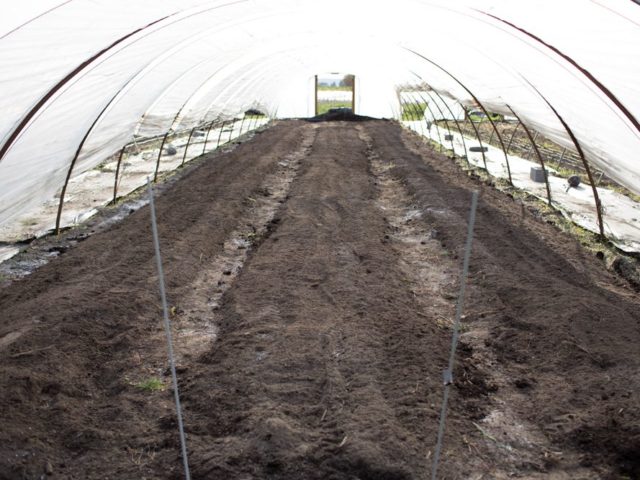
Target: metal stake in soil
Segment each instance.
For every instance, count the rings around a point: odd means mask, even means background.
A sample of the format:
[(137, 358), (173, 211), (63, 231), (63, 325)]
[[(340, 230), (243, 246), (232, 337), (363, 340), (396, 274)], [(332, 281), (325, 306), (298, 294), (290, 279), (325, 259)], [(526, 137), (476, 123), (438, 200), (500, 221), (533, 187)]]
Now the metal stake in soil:
[(450, 353), (448, 367), (444, 374), (444, 395), (440, 418), (437, 442), (432, 467), (432, 474), (431, 479), (436, 480), (440, 456), (442, 448), (450, 386), (453, 382), (453, 372), (455, 356), (459, 335), (459, 329), (465, 296), (466, 282), (468, 276), (470, 256), (472, 245), (478, 198), (478, 192), (474, 191), (472, 195), (472, 202), (470, 214), (463, 266), (463, 270), (461, 278), (461, 285), (456, 307), (456, 312)]
[(164, 277), (160, 250), (153, 191), (150, 178), (147, 176), (147, 181), (149, 196), (149, 201), (152, 223), (152, 228), (159, 282), (160, 292), (162, 303), (165, 329), (168, 345), (168, 349), (173, 385), (177, 416), (185, 475), (185, 480), (190, 480), (190, 474), (187, 454), (186, 441), (183, 424), (182, 413), (179, 395), (172, 342), (171, 328), (168, 311), (164, 281)]

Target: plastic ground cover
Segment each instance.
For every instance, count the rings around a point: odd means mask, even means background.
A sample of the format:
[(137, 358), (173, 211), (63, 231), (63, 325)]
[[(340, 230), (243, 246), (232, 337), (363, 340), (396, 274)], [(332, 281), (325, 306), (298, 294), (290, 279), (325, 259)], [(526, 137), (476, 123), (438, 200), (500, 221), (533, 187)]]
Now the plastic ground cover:
[[(603, 207), (604, 231), (608, 239), (624, 252), (640, 252), (640, 205), (628, 197), (608, 188), (597, 187), (598, 194)], [(467, 158), (470, 164), (479, 168), (484, 168), (485, 164), (490, 175), (497, 178), (508, 179), (508, 174), (503, 151), (490, 145), (483, 144), (487, 149), (483, 160), (482, 153), (470, 151), (470, 147), (480, 147), (477, 139), (465, 136), (464, 141), (459, 133), (452, 130), (453, 141), (443, 141), (444, 135), (449, 133), (441, 127), (439, 132), (435, 123), (429, 126), (423, 121), (404, 121), (404, 125), (417, 133), (443, 145), (447, 149), (453, 148), (456, 155), (463, 156), (467, 147)], [(599, 233), (599, 229), (592, 187), (581, 183), (577, 188), (568, 188), (567, 179), (556, 175), (554, 169), (549, 169), (549, 182), (553, 207), (576, 224), (594, 233)], [(540, 167), (539, 163), (513, 155), (508, 155), (512, 181), (514, 186), (531, 194), (546, 202), (547, 194), (544, 182), (537, 182), (531, 179), (531, 169)]]

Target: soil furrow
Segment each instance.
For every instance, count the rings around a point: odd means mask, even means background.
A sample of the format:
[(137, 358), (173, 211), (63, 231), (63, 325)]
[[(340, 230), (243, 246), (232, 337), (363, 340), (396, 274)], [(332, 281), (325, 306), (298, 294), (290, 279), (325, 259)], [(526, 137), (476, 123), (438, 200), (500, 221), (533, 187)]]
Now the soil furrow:
[(291, 185), (294, 180), (301, 160), (306, 156), (314, 141), (317, 128), (309, 125), (299, 129), (301, 140), (297, 150), (279, 158), (276, 170), (264, 177), (255, 195), (246, 198), (247, 209), (236, 220), (237, 226), (225, 241), (222, 250), (215, 258), (203, 263), (190, 283), (190, 291), (181, 298), (179, 306), (175, 309), (176, 349), (179, 361), (183, 356), (195, 358), (209, 349), (216, 336), (218, 319), (216, 315), (222, 297), (235, 280), (245, 261), (252, 245), (256, 244), (276, 226), (280, 219), (274, 217), (280, 204), (285, 202)]
[[(511, 403), (522, 401), (511, 381), (496, 365), (498, 360), (483, 343), (488, 337), (476, 324), (473, 329), (465, 322), (458, 355), (464, 363), (456, 372), (455, 392), (451, 408), (454, 418), (468, 417), (475, 422), (457, 425), (453, 430), (458, 434), (460, 427), (465, 429), (464, 444), (475, 453), (473, 458), (467, 461), (473, 472), (465, 474), (471, 477), (510, 478), (514, 471), (526, 471), (526, 478), (554, 478), (559, 479), (582, 478), (597, 478), (593, 472), (578, 468), (576, 456), (556, 451), (540, 429), (513, 411)], [(371, 146), (371, 163), (381, 189), (380, 205), (386, 213), (392, 227), (391, 240), (403, 259), (401, 265), (423, 311), (441, 328), (449, 330), (454, 315), (452, 298), (457, 294), (457, 278), (452, 276), (460, 271), (460, 259), (441, 245), (440, 225), (426, 219), (424, 205), (409, 195), (405, 186), (406, 177), (394, 177), (401, 172), (393, 158), (384, 160), (375, 153), (372, 138), (364, 130), (361, 134)], [(410, 155), (409, 151), (394, 144), (394, 158)], [(385, 142), (385, 136), (377, 135), (379, 145)], [(445, 445), (453, 440), (449, 434)], [(553, 463), (557, 464), (551, 469), (547, 467)]]
[[(2, 349), (0, 401), (7, 419), (0, 435), (0, 478), (40, 478), (48, 461), (57, 474), (77, 478), (102, 478), (106, 475), (139, 478), (150, 459), (167, 447), (173, 449), (173, 434), (160, 427), (165, 418), (173, 418), (171, 397), (148, 390), (156, 379), (166, 384), (166, 345), (163, 340), (148, 208), (143, 208), (106, 232), (91, 237), (31, 275), (0, 291), (1, 334), (12, 339)], [(278, 162), (301, 144), (300, 128), (309, 127), (301, 121), (272, 128), (225, 155), (210, 155), (213, 160), (200, 166), (157, 199), (158, 218), (169, 299), (174, 313), (181, 300), (190, 290), (195, 273), (219, 254), (242, 212), (247, 209), (246, 198), (255, 197), (264, 178), (278, 169)], [(108, 458), (120, 458), (125, 450), (125, 459), (111, 462)]]
[[(637, 475), (639, 467), (634, 458), (640, 450), (640, 430), (636, 420), (640, 414), (638, 396), (640, 380), (636, 373), (640, 360), (637, 354), (629, 354), (640, 341), (640, 324), (638, 320), (638, 301), (619, 288), (597, 259), (585, 255), (576, 241), (529, 215), (523, 216), (523, 209), (511, 199), (466, 177), (451, 161), (415, 143), (415, 137), (397, 128), (384, 128), (378, 123), (371, 134), (375, 148), (384, 155), (393, 156), (396, 167), (391, 173), (401, 178), (425, 213), (424, 218), (437, 229), (443, 246), (455, 255), (461, 255), (471, 188), (483, 190), (476, 228), (472, 266), (467, 343), (489, 347), (489, 356), (476, 359), (480, 367), (490, 372), (499, 367), (512, 384), (503, 388), (515, 415), (539, 429), (559, 454), (548, 455), (520, 467), (532, 471), (573, 471), (571, 478), (614, 478), (618, 474)], [(505, 427), (497, 422), (497, 431)], [(602, 468), (602, 460), (611, 466)], [(404, 142), (409, 148), (398, 147)]]
[[(185, 402), (190, 412), (198, 411), (197, 423), (216, 412), (203, 450), (194, 451), (194, 470), (201, 476), (291, 478), (415, 478), (427, 474), (427, 445), (434, 443), (436, 409), (426, 405), (424, 392), (437, 385), (446, 353), (442, 337), (428, 338), (436, 329), (420, 311), (397, 266), (398, 256), (385, 237), (389, 227), (375, 201), (377, 189), (370, 173), (366, 149), (355, 128), (340, 124), (321, 129), (310, 156), (303, 160), (299, 175), (280, 213), (278, 228), (255, 250), (223, 302), (220, 338), (206, 359), (207, 369), (189, 379)], [(417, 329), (428, 333), (416, 340)], [(424, 382), (417, 392), (416, 381)]]
[[(467, 298), (439, 478), (495, 479), (500, 478), (557, 479), (640, 478), (640, 355), (639, 301), (573, 240), (529, 213), (517, 201), (480, 183), (393, 122), (281, 122), (231, 151), (216, 153), (157, 198), (160, 234), (179, 361), (178, 367), (193, 479), (428, 479), (443, 389), (442, 379), (450, 344), (450, 330), (472, 188), (481, 190)], [(54, 478), (183, 478), (162, 327), (148, 210), (143, 207), (120, 223), (85, 240), (33, 274), (0, 289), (0, 404), (3, 426), (0, 432), (0, 478), (38, 479), (51, 472)]]

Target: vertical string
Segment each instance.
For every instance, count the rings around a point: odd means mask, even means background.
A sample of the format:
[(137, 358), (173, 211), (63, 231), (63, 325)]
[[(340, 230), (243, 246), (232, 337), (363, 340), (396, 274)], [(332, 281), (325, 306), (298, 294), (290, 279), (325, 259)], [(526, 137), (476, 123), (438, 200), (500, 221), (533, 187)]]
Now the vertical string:
[(457, 302), (450, 354), (447, 370), (443, 373), (444, 387), (444, 394), (440, 418), (437, 441), (434, 458), (432, 466), (432, 474), (431, 479), (436, 480), (445, 429), (448, 400), (450, 387), (453, 382), (453, 372), (455, 357), (455, 353), (459, 337), (459, 328), (463, 307), (471, 253), (478, 198), (478, 191), (473, 191), (472, 196), (472, 200), (465, 251), (461, 281), (461, 286)]
[(165, 330), (168, 346), (169, 359), (173, 385), (177, 416), (185, 475), (185, 480), (191, 480), (188, 462), (186, 443), (182, 415), (175, 364), (170, 323), (165, 289), (164, 278), (160, 249), (153, 192), (150, 178), (147, 176), (147, 181), (152, 224), (152, 228), (159, 282), (160, 292), (162, 302)]

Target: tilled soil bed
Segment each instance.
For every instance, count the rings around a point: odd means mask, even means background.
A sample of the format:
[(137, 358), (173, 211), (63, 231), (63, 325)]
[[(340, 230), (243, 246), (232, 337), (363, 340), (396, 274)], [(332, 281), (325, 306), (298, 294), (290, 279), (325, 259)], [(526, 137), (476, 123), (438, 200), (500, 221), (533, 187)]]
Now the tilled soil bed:
[[(575, 240), (543, 222), (515, 200), (478, 182), (392, 121), (363, 120), (355, 122), (282, 121), (228, 153), (214, 155), (161, 194), (156, 201), (192, 475), (194, 479), (421, 479), (430, 477), (464, 243), (472, 189), (481, 190), (469, 282), (439, 478), (454, 479), (548, 478), (557, 479), (640, 478), (640, 301), (623, 281), (607, 273), (600, 260), (587, 254)], [(34, 273), (0, 290), (0, 478), (121, 479), (184, 478), (158, 295), (148, 207), (143, 207), (112, 228), (89, 237)]]

